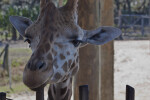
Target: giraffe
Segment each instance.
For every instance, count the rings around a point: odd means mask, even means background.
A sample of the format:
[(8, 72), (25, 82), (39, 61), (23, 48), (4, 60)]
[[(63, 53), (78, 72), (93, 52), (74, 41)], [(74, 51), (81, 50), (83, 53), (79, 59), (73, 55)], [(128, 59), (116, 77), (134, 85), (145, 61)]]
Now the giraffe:
[(106, 43), (114, 39), (120, 35), (121, 34), (121, 30), (117, 28), (113, 27), (103, 26), (98, 28), (94, 30), (85, 30), (81, 28), (78, 24), (77, 6), (78, 0), (68, 0), (66, 4), (62, 7), (58, 8), (55, 6), (51, 0), (40, 0), (40, 13), (36, 21), (34, 22), (33, 22), (29, 19), (25, 17), (17, 16), (10, 16), (10, 19), (9, 17), (11, 23), (25, 39), (25, 42), (28, 42), (30, 47), (32, 51), (32, 54), (24, 69), (23, 76), (23, 80), (24, 84), (32, 90), (37, 90), (41, 88), (41, 87), (45, 87), (45, 85), (50, 84), (50, 86), (48, 92), (48, 100), (69, 100), (71, 99), (72, 91), (72, 77), (78, 72), (79, 68), (79, 48), (85, 46), (86, 44), (90, 44), (101, 45)]

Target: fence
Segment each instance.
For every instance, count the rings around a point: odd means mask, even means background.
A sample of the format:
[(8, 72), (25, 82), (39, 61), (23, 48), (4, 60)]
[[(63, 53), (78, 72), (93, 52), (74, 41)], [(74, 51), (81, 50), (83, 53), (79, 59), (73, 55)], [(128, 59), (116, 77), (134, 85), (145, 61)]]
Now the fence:
[(12, 32), (9, 31), (11, 30), (8, 30), (0, 31), (0, 41), (8, 41), (12, 40), (16, 41), (19, 40), (23, 40), (23, 37), (22, 36), (17, 34), (16, 30), (13, 28), (12, 27)]
[(13, 99), (6, 98), (6, 93), (2, 92), (0, 94), (0, 100), (11, 100)]
[(120, 15), (119, 17), (115, 18), (115, 22), (120, 29), (124, 30), (124, 33), (130, 33), (126, 31), (128, 30), (127, 29), (133, 30), (134, 33), (135, 31), (135, 30), (139, 29), (141, 31), (141, 35), (144, 36), (145, 34), (145, 29), (143, 28), (148, 27), (150, 27), (150, 16), (142, 15)]
[(9, 45), (7, 43), (5, 47), (0, 54), (0, 59), (1, 57), (4, 53), (3, 64), (2, 65), (3, 69), (7, 70), (9, 74), (9, 63), (7, 62), (9, 62), (8, 58), (9, 54), (8, 50), (9, 52)]
[(1, 74), (3, 74), (3, 72), (7, 71), (7, 72), (9, 76), (9, 83), (10, 89), (12, 89), (11, 86), (11, 66), (9, 58), (9, 44), (6, 44), (5, 48), (4, 48), (0, 54), (0, 58), (3, 56), (1, 55), (5, 55), (3, 57), (3, 61), (2, 65), (3, 71)]
[[(88, 85), (82, 85), (84, 86), (80, 86), (79, 89), (79, 100), (89, 100), (89, 90)], [(126, 87), (126, 98), (125, 96), (126, 99), (124, 100), (135, 100), (135, 96), (134, 98), (135, 94), (135, 92), (134, 88), (128, 85)], [(36, 100), (44, 100), (44, 87), (42, 90), (37, 92), (36, 95)], [(6, 93), (2, 93), (4, 92), (0, 93), (0, 100), (13, 100), (11, 99), (6, 98)]]
[[(79, 100), (89, 100), (89, 92), (88, 85), (83, 85), (85, 86), (80, 86), (79, 89)], [(128, 85), (126, 87), (126, 99), (124, 100), (135, 100), (135, 92), (134, 88)]]

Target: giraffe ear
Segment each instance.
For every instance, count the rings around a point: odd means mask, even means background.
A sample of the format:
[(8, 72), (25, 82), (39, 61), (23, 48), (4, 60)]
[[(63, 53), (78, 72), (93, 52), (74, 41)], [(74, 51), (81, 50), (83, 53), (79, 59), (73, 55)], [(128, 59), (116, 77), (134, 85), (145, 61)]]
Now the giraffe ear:
[(28, 27), (32, 24), (32, 21), (29, 19), (24, 17), (16, 16), (10, 16), (9, 19), (11, 23), (15, 28), (17, 31), (18, 29), (19, 34), (20, 33), (23, 37), (25, 33), (25, 31), (27, 28)]
[(82, 42), (84, 43), (88, 43), (92, 44), (101, 45), (106, 43), (110, 41), (115, 39), (116, 38), (122, 34), (120, 33), (122, 33), (120, 29), (112, 27), (110, 27), (104, 26), (99, 28), (95, 30), (86, 31), (85, 29), (84, 34), (85, 34), (83, 39)]

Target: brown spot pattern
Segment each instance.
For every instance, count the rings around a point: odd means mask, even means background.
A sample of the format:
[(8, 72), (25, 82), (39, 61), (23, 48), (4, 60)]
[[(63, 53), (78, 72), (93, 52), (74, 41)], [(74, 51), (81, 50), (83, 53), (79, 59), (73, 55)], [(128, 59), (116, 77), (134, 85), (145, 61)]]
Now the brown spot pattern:
[(62, 68), (63, 68), (64, 71), (67, 72), (67, 62), (65, 62)]
[(56, 93), (56, 89), (54, 85), (53, 84), (53, 89), (55, 95)]
[(76, 54), (75, 52), (74, 57), (76, 57), (77, 53)]
[(51, 61), (52, 60), (52, 56), (50, 52), (47, 56), (47, 59)]
[(52, 42), (54, 37), (52, 33), (50, 36), (50, 42)]
[(57, 69), (59, 67), (57, 63), (57, 59), (56, 58), (53, 62), (53, 64), (56, 68)]
[(55, 57), (57, 54), (57, 52), (53, 49), (52, 48), (52, 52), (54, 55)]
[(61, 44), (57, 44), (59, 43), (55, 44), (61, 49), (63, 48), (63, 45)]
[[(68, 25), (69, 25), (72, 29), (73, 25), (71, 21), (72, 17), (74, 19), (75, 16), (70, 16), (71, 13), (67, 13), (70, 12), (70, 9), (76, 10), (78, 9), (74, 9), (75, 7), (73, 5), (77, 6), (77, 4), (74, 4), (78, 1), (76, 0), (70, 0), (66, 7), (64, 8), (68, 10), (69, 11), (64, 13), (60, 16), (58, 16), (58, 12), (56, 7), (55, 7), (53, 3), (49, 2), (50, 3), (46, 3), (46, 1), (51, 1), (49, 0), (41, 0), (44, 2), (41, 2), (41, 11), (39, 19), (42, 22), (38, 25), (41, 25), (39, 31), (40, 29), (40, 33), (46, 33), (41, 35), (44, 37), (42, 37), (43, 41), (39, 41), (42, 42), (35, 55), (39, 56), (39, 57), (45, 53), (45, 52), (49, 51), (51, 47), (49, 46), (52, 46), (48, 43), (42, 44), (46, 41), (52, 42), (54, 39), (56, 35), (56, 31), (61, 31), (56, 27), (59, 26), (61, 29), (61, 26)], [(61, 99), (63, 100), (67, 100), (70, 99), (71, 95), (71, 91), (70, 87), (68, 90), (69, 85), (68, 87), (63, 88), (60, 90), (60, 94), (62, 95), (65, 94), (65, 97)], [(56, 88), (54, 85), (50, 85), (51, 89), (49, 89), (48, 94), (49, 94), (49, 98), (50, 100), (54, 100), (55, 98), (56, 90), (57, 86)], [(75, 63), (72, 64), (73, 61), (70, 59), (69, 61), (64, 63), (63, 68), (64, 71), (67, 71), (67, 65), (68, 63), (70, 67), (75, 66)], [(57, 54), (57, 52), (53, 49), (51, 50), (53, 51), (46, 56), (48, 57), (46, 58), (52, 61), (52, 55), (51, 53), (53, 53), (55, 57)], [(60, 79), (62, 77), (61, 74), (57, 73), (53, 76), (57, 79)], [(60, 59), (62, 60), (67, 58), (62, 54), (60, 54)], [(55, 67), (58, 68), (58, 65), (55, 58), (53, 65), (54, 64)], [(63, 45), (59, 44), (58, 45), (59, 48), (63, 48)], [(67, 55), (70, 55), (70, 52), (67, 52)], [(72, 11), (73, 14), (76, 11)], [(58, 23), (57, 20), (55, 19), (59, 19)], [(56, 23), (59, 24), (59, 25), (56, 25)], [(35, 29), (34, 29), (35, 31), (37, 30)], [(76, 55), (77, 54), (73, 55), (76, 56)], [(37, 59), (36, 56), (35, 59)], [(37, 34), (36, 31), (35, 33)], [(47, 34), (50, 33), (52, 34)], [(42, 32), (41, 30), (42, 28)], [(52, 62), (50, 63), (52, 64)], [(71, 2), (72, 1), (74, 2)]]
[(45, 50), (46, 52), (50, 50), (50, 44), (48, 43), (46, 43), (44, 49), (45, 47)]
[(75, 62), (71, 65), (71, 69), (72, 69), (76, 66)]
[(67, 87), (63, 88), (61, 90), (61, 95), (64, 95), (67, 91)]
[(66, 58), (63, 54), (60, 54), (60, 59), (63, 60)]
[(67, 55), (70, 55), (70, 53), (71, 52), (67, 51)]
[(72, 63), (72, 59), (71, 58), (68, 62), (68, 64), (70, 67)]
[(62, 76), (58, 73), (56, 73), (54, 77), (57, 79), (60, 79), (61, 77)]

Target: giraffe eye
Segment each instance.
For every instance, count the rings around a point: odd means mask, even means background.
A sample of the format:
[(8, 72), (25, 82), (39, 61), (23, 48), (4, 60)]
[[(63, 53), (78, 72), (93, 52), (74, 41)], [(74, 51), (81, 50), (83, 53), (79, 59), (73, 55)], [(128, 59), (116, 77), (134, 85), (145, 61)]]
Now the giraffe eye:
[(27, 38), (27, 40), (26, 38), (24, 42), (29, 42), (27, 43), (31, 44), (31, 40)]
[(78, 47), (80, 44), (81, 43), (83, 42), (80, 40), (74, 40), (72, 41), (71, 41), (75, 47)]

